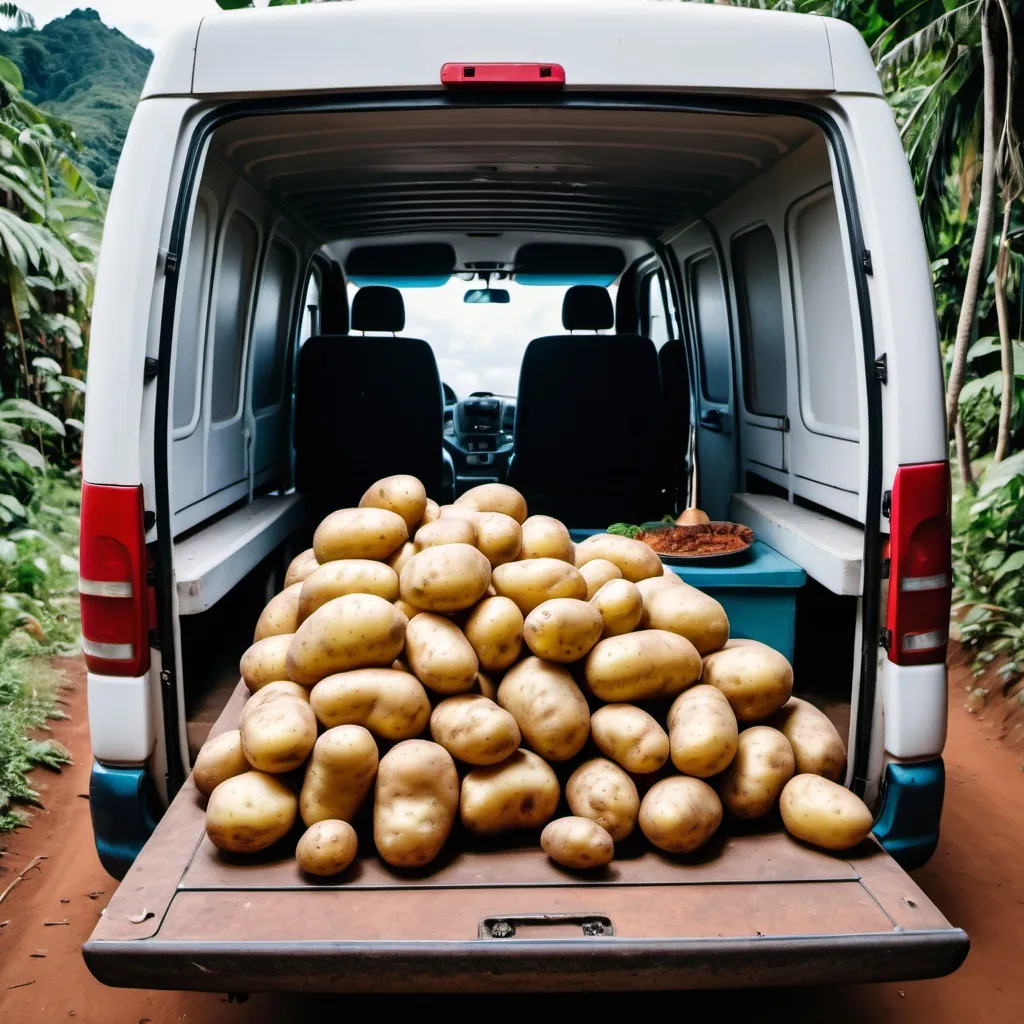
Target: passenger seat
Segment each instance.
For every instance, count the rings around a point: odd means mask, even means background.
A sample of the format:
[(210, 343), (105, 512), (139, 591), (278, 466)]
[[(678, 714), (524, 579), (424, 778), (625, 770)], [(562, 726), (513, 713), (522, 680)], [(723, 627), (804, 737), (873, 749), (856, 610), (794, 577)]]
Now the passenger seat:
[[(307, 524), (310, 531), (333, 509), (355, 506), (368, 486), (378, 478), (397, 473), (411, 473), (421, 478), (429, 494), (443, 500), (442, 387), (434, 355), (427, 341), (409, 337), (336, 335), (310, 338), (300, 351), (296, 391), (295, 439), (297, 488), (307, 499)], [(405, 327), (405, 311), (401, 292), (391, 287), (367, 286), (355, 293), (351, 313), (352, 331), (399, 332)]]
[(658, 352), (663, 392), (670, 464), (672, 495), (677, 509), (685, 508), (688, 503), (689, 476), (688, 457), (691, 428), (689, 370), (683, 341), (677, 338), (667, 341)]
[[(531, 512), (555, 516), (571, 527), (602, 528), (618, 521), (637, 523), (659, 518), (672, 510), (667, 481), (664, 419), (657, 353), (651, 339), (635, 334), (569, 334), (535, 338), (528, 346), (522, 363), (517, 404), (514, 454), (507, 481), (524, 493)], [(611, 329), (614, 317), (610, 296), (605, 288), (581, 284), (567, 290), (561, 315), (566, 332)]]

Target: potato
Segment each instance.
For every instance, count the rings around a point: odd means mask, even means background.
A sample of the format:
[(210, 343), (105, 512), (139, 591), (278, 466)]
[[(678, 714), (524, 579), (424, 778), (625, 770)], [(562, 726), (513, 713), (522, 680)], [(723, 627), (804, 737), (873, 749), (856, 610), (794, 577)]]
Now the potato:
[(740, 733), (735, 757), (723, 776), (720, 792), (721, 801), (737, 817), (748, 819), (762, 817), (772, 811), (785, 785), (794, 776), (795, 760), (790, 743), (780, 731), (766, 726), (753, 726)]
[(421, 609), (415, 607), (400, 598), (393, 602), (394, 607), (406, 618), (407, 622), (417, 615), (421, 613)]
[(522, 549), (519, 557), (523, 559), (552, 558), (568, 562), (571, 566), (575, 564), (575, 549), (568, 530), (562, 522), (552, 517), (541, 515), (532, 515), (522, 523)]
[(491, 578), (491, 567), (485, 556), (473, 546), (461, 543), (454, 543), (426, 549), (414, 555), (403, 568), (400, 575), (400, 590), (402, 599), (422, 610), (436, 612), (452, 612), (469, 608), (483, 597)]
[(409, 539), (408, 528), (402, 516), (390, 510), (374, 508), (340, 509), (327, 516), (316, 529), (313, 540), (313, 549), (320, 564), (343, 559), (367, 559), (382, 560), (387, 558)]
[(263, 639), (255, 643), (246, 650), (240, 661), (240, 674), (250, 691), (255, 692), (270, 682), (288, 680), (287, 655), (294, 634), (282, 634)]
[(478, 694), (464, 694), (445, 699), (434, 708), (430, 720), (431, 737), (458, 760), (471, 765), (490, 765), (506, 759), (519, 747), (521, 736), (519, 728), (513, 716), (490, 699)]
[(707, 684), (700, 684), (685, 691), (676, 698), (670, 709), (667, 721), (672, 762), (682, 773), (701, 778), (708, 778), (725, 770), (733, 760), (737, 750), (738, 728), (735, 716), (727, 700), (720, 690)]
[(421, 734), (426, 727), (430, 716), (430, 703), (426, 692), (418, 680), (410, 673), (392, 668), (367, 668), (331, 675), (320, 681), (310, 692), (310, 704), (318, 720), (327, 728), (348, 724), (361, 725), (380, 738), (393, 741), (413, 738)]
[(765, 718), (783, 706), (791, 697), (793, 685), (793, 670), (787, 659), (778, 652), (764, 644), (747, 642), (737, 643), (730, 642), (725, 648), (705, 657), (703, 664), (703, 682), (716, 686), (725, 694), (738, 720), (742, 722), (752, 722)]
[(602, 586), (589, 602), (597, 610), (602, 620), (602, 633), (604, 637), (616, 636), (632, 632), (640, 622), (643, 611), (643, 601), (636, 585), (624, 579), (611, 579)]
[(576, 546), (576, 564), (577, 568), (594, 559), (600, 558), (611, 562), (619, 568), (624, 578), (634, 583), (645, 579), (662, 575), (663, 565), (657, 553), (643, 542), (617, 535), (599, 534), (587, 538)]
[(705, 512), (698, 508), (694, 507), (690, 507), (678, 516), (676, 520), (676, 525), (695, 525), (706, 524), (710, 522), (710, 518)]
[(300, 792), (299, 809), (303, 823), (308, 827), (320, 821), (335, 819), (348, 822), (353, 819), (373, 784), (378, 766), (378, 752), (376, 743), (370, 732), (360, 725), (346, 724), (328, 729), (316, 740)]
[(636, 774), (646, 774), (659, 770), (669, 757), (669, 737), (656, 719), (640, 708), (626, 704), (608, 704), (595, 711), (591, 719), (591, 732), (593, 740), (600, 751), (627, 771)]
[(386, 564), (398, 575), (417, 550), (415, 544), (411, 541), (407, 541), (402, 545), (386, 560)]
[(471, 519), (452, 516), (453, 517), (443, 517), (418, 529), (413, 539), (415, 549), (417, 553), (431, 547), (452, 544), (476, 545), (477, 531), (474, 523)]
[(326, 819), (313, 824), (300, 838), (296, 848), (296, 859), (300, 869), (309, 874), (326, 877), (338, 874), (348, 868), (355, 858), (358, 846), (357, 833), (347, 821)]
[(574, 662), (585, 656), (601, 637), (603, 622), (601, 615), (597, 609), (587, 602), (571, 598), (557, 598), (543, 602), (526, 616), (523, 632), (524, 641), (534, 655), (550, 661), (562, 663)]
[(842, 739), (830, 719), (812, 704), (792, 696), (789, 701), (766, 722), (781, 732), (790, 742), (795, 758), (796, 773), (819, 775), (837, 783), (843, 780), (846, 770), (846, 750)]
[(308, 548), (291, 560), (285, 575), (283, 589), (287, 588), (296, 583), (303, 582), (319, 565), (313, 549)]
[(344, 559), (326, 563), (320, 567), (303, 582), (298, 600), (296, 628), (314, 612), (330, 600), (350, 594), (373, 594), (391, 603), (399, 598), (399, 585), (397, 572), (387, 565), (377, 561), (362, 559)]
[(478, 659), (472, 646), (456, 624), (443, 616), (423, 612), (410, 621), (406, 631), (406, 656), (413, 674), (428, 688), (438, 693), (446, 694), (463, 693), (473, 688), (479, 667)]
[(440, 508), (437, 502), (428, 497), (424, 513), (417, 526), (423, 526), (440, 518)]
[(788, 832), (797, 838), (827, 850), (838, 851), (850, 849), (867, 837), (873, 827), (873, 818), (869, 809), (858, 797), (844, 787), (822, 777), (811, 774), (800, 774), (793, 777), (786, 785), (781, 795), (780, 806), (783, 823)]
[(507, 597), (514, 601), (525, 616), (544, 601), (559, 597), (583, 600), (586, 595), (586, 583), (576, 568), (561, 560), (546, 557), (507, 563), (493, 569), (491, 581), (498, 595)]
[(349, 594), (328, 601), (308, 617), (293, 636), (287, 654), (288, 676), (295, 682), (313, 684), (333, 673), (365, 667), (390, 665), (403, 649), (406, 629), (406, 619), (392, 604), (380, 597), (368, 594)]
[(256, 853), (269, 847), (287, 834), (295, 823), (298, 801), (292, 790), (280, 779), (259, 771), (249, 771), (224, 781), (211, 794), (207, 807), (205, 825), (207, 834), (212, 843), (220, 849), (232, 853)]
[(623, 579), (621, 570), (613, 563), (605, 559), (596, 558), (582, 565), (579, 570), (587, 585), (587, 600), (591, 600), (604, 584), (614, 579)]
[(299, 622), (298, 615), (299, 598), (303, 583), (294, 583), (271, 599), (260, 615), (254, 632), (253, 643), (272, 636), (295, 633)]
[(574, 815), (595, 821), (604, 828), (615, 842), (619, 842), (632, 833), (636, 825), (640, 802), (636, 787), (631, 778), (614, 762), (601, 758), (596, 758), (586, 762), (576, 769), (566, 783), (566, 795), (568, 804)]
[(234, 728), (207, 740), (197, 755), (192, 774), (194, 783), (201, 794), (208, 797), (220, 783), (250, 770), (250, 765), (242, 750), (240, 730)]
[(729, 639), (729, 622), (723, 606), (716, 600), (684, 582), (682, 586), (663, 585), (650, 590), (643, 599), (643, 612), (640, 622), (641, 628), (664, 629), (684, 637), (690, 641), (702, 656), (723, 647)]
[(379, 854), (388, 864), (397, 867), (420, 867), (430, 862), (439, 854), (453, 827), (459, 802), (459, 779), (452, 756), (438, 744), (423, 740), (410, 739), (396, 745), (381, 759), (377, 776), (374, 811), (374, 839)]
[(423, 484), (418, 478), (408, 475), (393, 475), (377, 481), (364, 493), (359, 503), (359, 508), (379, 508), (395, 513), (402, 517), (409, 531), (413, 530), (423, 517), (427, 507), (427, 495)]
[(240, 713), (239, 724), (250, 714), (265, 703), (284, 697), (295, 697), (308, 704), (310, 695), (309, 689), (291, 681), (281, 680), (272, 682), (256, 691), (244, 704)]
[(459, 808), (463, 825), (475, 834), (490, 835), (513, 830), (540, 828), (555, 814), (560, 798), (560, 787), (553, 769), (538, 755), (521, 748), (498, 765), (472, 769), (463, 779)]
[(584, 668), (587, 683), (596, 697), (607, 702), (628, 702), (676, 695), (699, 678), (701, 670), (700, 658), (690, 641), (666, 631), (649, 630), (603, 639), (595, 646), (587, 657)]
[(482, 600), (472, 611), (465, 622), (464, 633), (477, 655), (481, 669), (493, 672), (503, 671), (518, 660), (522, 648), (524, 623), (523, 615), (513, 601), (505, 597), (490, 597)]
[(594, 821), (584, 817), (564, 817), (551, 822), (543, 830), (541, 836), (541, 847), (548, 857), (564, 867), (583, 869), (600, 867), (610, 863), (614, 856), (614, 843), (607, 831)]
[(590, 714), (586, 700), (566, 668), (530, 656), (512, 668), (504, 677), (498, 688), (497, 702), (515, 718), (524, 740), (540, 755), (550, 761), (564, 761), (574, 756), (581, 750), (589, 736)]
[(317, 719), (309, 704), (296, 697), (282, 696), (278, 699), (266, 701), (248, 714), (240, 722), (241, 745), (246, 758), (253, 767), (260, 771), (277, 774), (293, 770), (304, 764), (311, 752), (317, 737)]
[(497, 701), (497, 686), (488, 676), (479, 671), (474, 686), (474, 691), (496, 703)]
[(513, 518), (521, 525), (527, 517), (527, 507), (525, 499), (515, 488), (499, 483), (492, 483), (475, 486), (456, 499), (456, 506), (465, 506), (480, 512), (500, 512)]
[(720, 825), (723, 813), (721, 801), (713, 789), (702, 780), (681, 776), (676, 776), (658, 781), (646, 794), (641, 804), (639, 815), (640, 828), (649, 841), (660, 849), (672, 853), (690, 853), (700, 848), (711, 838)]
[(500, 512), (478, 513), (475, 521), (477, 537), (476, 546), (487, 558), (492, 567), (512, 561), (520, 556), (522, 545), (522, 528), (516, 520), (509, 516)]

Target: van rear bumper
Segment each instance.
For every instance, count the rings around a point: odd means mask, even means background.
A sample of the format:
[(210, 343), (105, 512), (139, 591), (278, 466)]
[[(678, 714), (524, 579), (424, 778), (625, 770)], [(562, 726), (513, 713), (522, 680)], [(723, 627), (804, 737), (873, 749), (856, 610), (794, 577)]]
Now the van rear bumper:
[(109, 767), (95, 760), (90, 777), (89, 794), (90, 810), (97, 853), (104, 868), (115, 879), (122, 880), (155, 829), (161, 814), (158, 798), (154, 788), (144, 769)]

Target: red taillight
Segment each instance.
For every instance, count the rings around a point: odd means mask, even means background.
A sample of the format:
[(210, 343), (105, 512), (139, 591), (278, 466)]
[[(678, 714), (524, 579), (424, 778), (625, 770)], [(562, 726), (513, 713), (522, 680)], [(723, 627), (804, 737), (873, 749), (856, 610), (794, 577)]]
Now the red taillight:
[(148, 634), (148, 606), (143, 496), (141, 487), (111, 486), (83, 483), (79, 583), (84, 654), (88, 668), (93, 672), (110, 675), (139, 676), (148, 670), (150, 658)]
[(897, 664), (912, 665), (942, 663), (946, 656), (951, 596), (951, 552), (950, 479), (948, 462), (903, 466), (898, 469), (891, 494), (890, 573), (886, 619), (889, 659)]
[(441, 70), (441, 84), (447, 86), (475, 87), (479, 88), (509, 86), (541, 88), (561, 88), (566, 82), (564, 67), (557, 64), (529, 63), (469, 63), (445, 63)]

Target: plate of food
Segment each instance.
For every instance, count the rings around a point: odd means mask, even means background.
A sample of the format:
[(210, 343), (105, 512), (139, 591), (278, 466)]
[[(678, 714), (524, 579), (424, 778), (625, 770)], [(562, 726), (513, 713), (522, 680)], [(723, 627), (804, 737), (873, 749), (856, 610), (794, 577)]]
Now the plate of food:
[(635, 526), (618, 522), (607, 529), (609, 533), (627, 536), (644, 542), (656, 552), (664, 563), (674, 565), (689, 565), (740, 560), (746, 555), (755, 540), (754, 531), (742, 524), (712, 521), (701, 509), (690, 508), (676, 518), (669, 516), (658, 522), (648, 522)]

